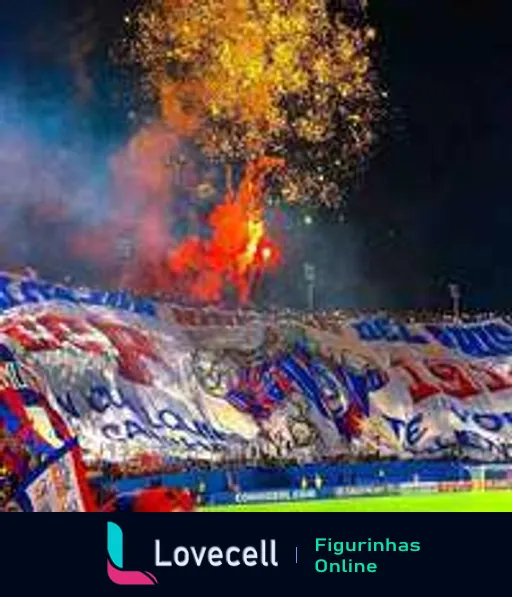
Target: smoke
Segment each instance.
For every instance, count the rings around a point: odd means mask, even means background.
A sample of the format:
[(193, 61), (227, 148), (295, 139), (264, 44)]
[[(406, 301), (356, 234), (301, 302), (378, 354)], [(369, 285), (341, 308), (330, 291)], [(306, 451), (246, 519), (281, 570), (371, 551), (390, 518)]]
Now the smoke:
[[(142, 292), (168, 291), (170, 278), (165, 269), (165, 258), (171, 241), (173, 221), (172, 204), (175, 181), (175, 172), (170, 163), (171, 158), (179, 153), (180, 141), (177, 135), (159, 123), (154, 123), (143, 128), (129, 140), (127, 144), (112, 155), (109, 160), (109, 167), (111, 187), (111, 212), (106, 222), (76, 238), (73, 245), (77, 254), (85, 255), (103, 263), (107, 260), (119, 267), (119, 282), (122, 286)], [(90, 243), (90, 232), (94, 242)], [(126, 250), (123, 256), (123, 242)]]
[(4, 94), (0, 98), (0, 199), (2, 206), (2, 216), (0, 220), (1, 248), (0, 258), (4, 267), (32, 266), (58, 276), (74, 270), (77, 265), (65, 249), (69, 237), (81, 226), (92, 227), (105, 219), (108, 211), (107, 173), (102, 165), (102, 158), (92, 138), (87, 138), (82, 131), (73, 131), (69, 115), (64, 113), (60, 105), (50, 105), (47, 101), (42, 109), (32, 105), (28, 106), (16, 96)]
[(96, 47), (99, 33), (99, 26), (96, 20), (96, 16), (93, 8), (89, 7), (80, 17), (77, 21), (71, 22), (68, 30), (64, 32), (64, 36), (70, 40), (69, 51), (67, 58), (73, 74), (74, 74), (74, 81), (78, 99), (83, 102), (87, 102), (92, 98), (94, 89), (94, 82), (90, 71), (88, 62)]
[[(234, 205), (223, 194), (226, 182), (223, 169), (204, 164), (181, 137), (160, 123), (148, 124), (131, 137), (106, 138), (88, 132), (74, 111), (65, 112), (58, 100), (40, 110), (5, 95), (0, 98), (0, 199), (2, 203), (0, 265), (5, 268), (34, 267), (43, 276), (62, 281), (69, 276), (76, 283), (132, 288), (144, 292), (162, 291), (176, 296), (176, 291), (199, 300), (218, 300), (233, 272), (226, 264), (231, 262), (231, 248), (240, 255), (248, 244), (244, 226), (250, 212), (244, 200)], [(317, 267), (316, 300), (319, 307), (379, 304), (374, 289), (369, 289), (361, 259), (360, 235), (349, 223), (327, 223), (314, 214), (312, 225), (304, 225), (304, 213), (295, 208), (267, 208), (267, 236), (278, 245), (271, 258), (280, 255), (282, 267), (273, 267), (267, 276), (246, 276), (234, 281), (234, 287), (246, 298), (248, 284), (255, 300), (267, 304), (306, 307), (307, 293), (303, 264), (308, 261)], [(266, 246), (264, 242), (260, 246), (259, 259)], [(243, 177), (240, 171), (234, 178), (241, 182)], [(246, 193), (246, 197), (256, 197), (258, 193)]]
[[(168, 204), (173, 180), (172, 169), (168, 167), (169, 156), (178, 152), (178, 138), (157, 124), (146, 127), (127, 141), (120, 136), (116, 143), (85, 131), (78, 112), (65, 113), (60, 102), (46, 102), (43, 111), (33, 103), (26, 106), (16, 98), (3, 96), (0, 100), (0, 198), (2, 205), (0, 259), (3, 267), (12, 268), (31, 266), (45, 276), (63, 278), (69, 275), (78, 282), (118, 286), (123, 276), (123, 269), (129, 265), (130, 275), (123, 280), (126, 286), (136, 285), (138, 290), (156, 290), (162, 277), (161, 269), (168, 249), (172, 218)], [(126, 255), (126, 245), (135, 253)]]
[(0, 198), (4, 207), (0, 228), (3, 241), (1, 256), (4, 268), (33, 267), (46, 277), (71, 278), (75, 281), (128, 288), (143, 293), (163, 292), (176, 298), (188, 298), (201, 302), (217, 302), (225, 297), (228, 288), (233, 288), (240, 301), (247, 301), (255, 282), (267, 268), (275, 268), (279, 260), (279, 249), (268, 236), (264, 218), (263, 199), (266, 174), (282, 164), (264, 159), (249, 165), (235, 193), (225, 193), (226, 181), (217, 168), (203, 162), (181, 134), (157, 121), (144, 125), (127, 140), (120, 137), (116, 145), (84, 132), (84, 126), (75, 127), (76, 112), (66, 113), (58, 102), (42, 113), (33, 106), (26, 110), (21, 103), (3, 98), (0, 111)]
[[(25, 86), (2, 77), (3, 91), (0, 97), (0, 198), (2, 202), (0, 268), (34, 267), (42, 277), (79, 284), (129, 288), (144, 293), (164, 292), (178, 298), (190, 298), (200, 301), (219, 301), (231, 287), (243, 302), (251, 296), (267, 303), (303, 306), (305, 293), (302, 268), (305, 260), (312, 261), (318, 269), (318, 305), (323, 306), (342, 296), (339, 289), (353, 288), (353, 248), (341, 250), (337, 231), (330, 231), (319, 221), (303, 232), (298, 220), (288, 230), (282, 224), (283, 214), (270, 224), (263, 208), (262, 180), (255, 176), (256, 165), (234, 172), (235, 192), (227, 194), (225, 169), (203, 161), (192, 141), (198, 127), (194, 111), (173, 113), (171, 100), (163, 102), (165, 125), (158, 121), (139, 123), (139, 130), (129, 131), (128, 112), (102, 101), (92, 58), (98, 35), (97, 20), (85, 15), (83, 33), (73, 25), (65, 37), (62, 67), (66, 72), (33, 68)], [(51, 39), (62, 37), (58, 29)], [(52, 44), (46, 46), (52, 54)]]

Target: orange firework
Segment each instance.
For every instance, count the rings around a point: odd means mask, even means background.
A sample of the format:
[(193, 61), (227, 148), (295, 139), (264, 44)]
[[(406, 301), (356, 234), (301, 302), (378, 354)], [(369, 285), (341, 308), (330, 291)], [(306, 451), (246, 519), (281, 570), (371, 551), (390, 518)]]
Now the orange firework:
[[(376, 32), (368, 27), (352, 27), (339, 13), (337, 20), (331, 17), (323, 0), (148, 0), (135, 18), (136, 34), (131, 38), (132, 54), (147, 72), (164, 120), (174, 126), (177, 120), (183, 123), (208, 157), (225, 161), (247, 161), (268, 154), (286, 157), (287, 164), (284, 196), (289, 202), (316, 199), (328, 204), (339, 201), (340, 193), (332, 192), (333, 179), (362, 160), (374, 140), (373, 126), (379, 101), (370, 59), (370, 47)], [(302, 154), (300, 159), (293, 159), (298, 146)]]

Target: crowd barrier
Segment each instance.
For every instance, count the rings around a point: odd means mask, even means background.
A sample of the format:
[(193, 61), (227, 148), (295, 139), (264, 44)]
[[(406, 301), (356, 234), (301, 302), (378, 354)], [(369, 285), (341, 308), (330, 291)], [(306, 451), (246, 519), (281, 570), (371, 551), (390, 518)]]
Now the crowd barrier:
[(203, 503), (213, 505), (263, 503), (386, 495), (397, 495), (427, 493), (445, 493), (512, 488), (512, 467), (475, 467), (459, 462), (413, 461), (394, 461), (345, 464), (314, 464), (298, 466), (266, 468), (262, 467), (228, 468), (224, 470), (192, 470), (182, 473), (155, 475), (116, 480), (105, 478), (96, 481), (101, 485), (121, 494), (130, 494), (151, 486), (159, 485), (191, 489), (200, 494)]
[(424, 482), (361, 486), (335, 487), (329, 488), (298, 490), (285, 490), (250, 492), (225, 492), (220, 494), (207, 496), (204, 500), (205, 504), (210, 506), (256, 504), (334, 499), (353, 498), (357, 497), (413, 495), (418, 494), (451, 493), (478, 491), (503, 490), (512, 488), (512, 481), (507, 480), (489, 481), (483, 483), (466, 481), (446, 483)]
[(105, 478), (99, 481), (103, 485), (107, 485), (122, 493), (134, 491), (152, 485), (161, 483), (166, 486), (195, 488), (203, 484), (207, 494), (218, 494), (229, 491), (230, 487), (237, 486), (248, 492), (300, 489), (305, 479), (309, 486), (313, 486), (315, 477), (321, 477), (323, 486), (328, 487), (370, 486), (379, 483), (393, 484), (413, 482), (417, 480), (424, 482), (454, 482), (471, 480), (470, 473), (462, 464), (454, 462), (422, 461), (404, 461), (332, 464), (316, 464), (287, 466), (230, 468), (214, 470), (195, 469), (180, 473), (152, 475), (115, 480)]

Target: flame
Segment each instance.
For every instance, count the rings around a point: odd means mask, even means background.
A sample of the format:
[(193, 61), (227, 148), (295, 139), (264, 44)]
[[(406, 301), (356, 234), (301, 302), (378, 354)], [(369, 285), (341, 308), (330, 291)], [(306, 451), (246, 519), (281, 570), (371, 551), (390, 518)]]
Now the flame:
[[(158, 122), (142, 128), (111, 161), (115, 206), (112, 219), (103, 227), (75, 236), (72, 248), (75, 252), (112, 268), (115, 276), (119, 250), (115, 247), (121, 238), (130, 242), (130, 254), (122, 265), (121, 286), (143, 293), (163, 292), (175, 298), (191, 298), (200, 302), (217, 302), (224, 298), (228, 288), (234, 289), (241, 304), (248, 301), (255, 284), (265, 272), (276, 268), (280, 263), (281, 255), (279, 247), (269, 236), (264, 216), (264, 200), (266, 179), (270, 172), (284, 167), (284, 160), (265, 157), (249, 162), (238, 189), (228, 191), (220, 202), (214, 205), (206, 222), (208, 230), (204, 236), (190, 235), (180, 242), (173, 241), (172, 226), (181, 216), (174, 202), (177, 191), (178, 177), (174, 169), (175, 156), (181, 156), (182, 146), (179, 134)], [(188, 193), (186, 201), (192, 201), (193, 194)]]
[(262, 273), (276, 267), (280, 261), (279, 247), (269, 238), (264, 218), (263, 206), (264, 184), (266, 175), (272, 170), (285, 166), (281, 159), (261, 158), (249, 163), (237, 193), (228, 192), (221, 203), (215, 207), (209, 218), (209, 225), (212, 232), (210, 240), (202, 240), (197, 237), (188, 237), (168, 255), (168, 266), (171, 273), (185, 285), (184, 291), (193, 298), (202, 301), (219, 301), (226, 286), (234, 287), (241, 303), (247, 302), (255, 282)]

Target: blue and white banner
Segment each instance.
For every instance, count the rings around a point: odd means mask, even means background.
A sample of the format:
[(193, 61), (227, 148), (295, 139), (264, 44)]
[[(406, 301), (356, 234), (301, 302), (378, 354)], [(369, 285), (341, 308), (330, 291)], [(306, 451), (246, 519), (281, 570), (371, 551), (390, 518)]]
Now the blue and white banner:
[(5, 273), (0, 273), (0, 312), (24, 305), (47, 303), (53, 301), (59, 301), (76, 305), (91, 305), (106, 306), (130, 312), (147, 315), (156, 315), (155, 303), (151, 300), (135, 297), (125, 291), (109, 292), (86, 289), (75, 289), (62, 285), (45, 282), (36, 278), (27, 278)]
[(433, 323), (408, 323), (383, 317), (336, 321), (332, 317), (315, 326), (300, 321), (233, 317), (229, 322), (226, 313), (185, 310), (149, 302), (117, 304), (111, 294), (70, 291), (36, 281), (0, 276), (5, 311), (0, 316), (0, 342), (12, 351), (21, 371), (40, 387), (50, 403), (79, 438), (86, 457), (120, 461), (145, 451), (176, 457), (216, 458), (220, 454), (255, 457), (263, 455), (307, 459), (344, 454), (375, 454), (412, 458), (441, 457), (457, 454), (487, 461), (502, 461), (512, 456), (512, 325), (500, 318), (476, 324)]

